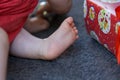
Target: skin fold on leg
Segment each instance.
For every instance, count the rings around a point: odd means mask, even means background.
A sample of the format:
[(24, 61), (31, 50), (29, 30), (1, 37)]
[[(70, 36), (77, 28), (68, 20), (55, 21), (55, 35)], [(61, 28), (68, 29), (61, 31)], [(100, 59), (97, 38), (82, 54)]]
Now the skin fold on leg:
[[(61, 25), (52, 35), (47, 38), (43, 39), (40, 39), (32, 35), (24, 29), (21, 30), (23, 31), (21, 31), (13, 42), (11, 46), (11, 49), (10, 50), (12, 55), (24, 58), (37, 59), (51, 60), (56, 58), (60, 56), (72, 43), (73, 45), (73, 43), (78, 37), (78, 31), (75, 26), (73, 21), (72, 17), (68, 17), (70, 18), (65, 19)], [(62, 38), (62, 42), (61, 40)]]

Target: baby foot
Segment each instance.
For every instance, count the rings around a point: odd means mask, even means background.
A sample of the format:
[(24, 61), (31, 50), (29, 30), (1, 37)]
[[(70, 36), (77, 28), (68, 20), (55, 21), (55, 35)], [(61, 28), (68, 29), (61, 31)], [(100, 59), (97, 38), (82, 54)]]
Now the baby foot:
[(43, 51), (42, 54), (43, 52), (42, 56), (43, 55), (42, 59), (49, 60), (56, 58), (60, 55), (72, 44), (73, 44), (73, 43), (78, 37), (78, 31), (75, 26), (73, 20), (73, 19), (74, 18), (70, 17), (66, 19), (65, 19), (57, 31), (54, 32), (51, 36), (44, 40), (44, 45), (42, 46), (44, 46), (42, 50)]
[(50, 25), (48, 21), (41, 17), (32, 17), (34, 18), (29, 18), (26, 23), (24, 28), (31, 33), (33, 33), (47, 29), (49, 26)]

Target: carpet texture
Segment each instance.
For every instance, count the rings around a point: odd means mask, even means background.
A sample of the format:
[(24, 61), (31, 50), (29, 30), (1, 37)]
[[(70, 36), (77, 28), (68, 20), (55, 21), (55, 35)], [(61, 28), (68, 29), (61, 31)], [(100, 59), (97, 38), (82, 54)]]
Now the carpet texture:
[(79, 34), (80, 38), (71, 46), (58, 58), (52, 61), (35, 60), (23, 59), (11, 56), (9, 58), (8, 65), (8, 69), (7, 80), (120, 80), (120, 68), (118, 64), (117, 66), (117, 62), (115, 56), (106, 49), (101, 45), (90, 37), (87, 33), (85, 28), (83, 16), (83, 1), (85, 0), (73, 0), (73, 5), (71, 10), (68, 14), (56, 17), (52, 23), (51, 22), (51, 27), (47, 30), (40, 32), (34, 35), (40, 38), (44, 38), (47, 37), (55, 31), (63, 20), (68, 16), (72, 16), (74, 19), (74, 21), (79, 31)]

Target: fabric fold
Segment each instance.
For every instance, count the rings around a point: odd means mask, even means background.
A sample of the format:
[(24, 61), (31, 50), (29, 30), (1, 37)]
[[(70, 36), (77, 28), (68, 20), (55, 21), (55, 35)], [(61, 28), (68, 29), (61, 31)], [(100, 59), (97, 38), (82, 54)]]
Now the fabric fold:
[(119, 6), (115, 9), (117, 18), (120, 19), (120, 6)]
[(33, 11), (36, 6), (38, 2), (38, 0), (0, 0), (0, 27), (2, 27), (8, 34), (10, 42), (12, 42), (16, 36), (20, 31), (24, 25), (29, 14)]

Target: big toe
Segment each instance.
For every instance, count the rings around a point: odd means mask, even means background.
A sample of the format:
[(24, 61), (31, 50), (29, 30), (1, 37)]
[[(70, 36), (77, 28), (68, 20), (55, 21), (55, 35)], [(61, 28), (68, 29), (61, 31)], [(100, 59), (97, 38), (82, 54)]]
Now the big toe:
[(73, 18), (72, 17), (68, 17), (68, 18), (64, 20), (66, 22), (71, 25), (73, 22)]

